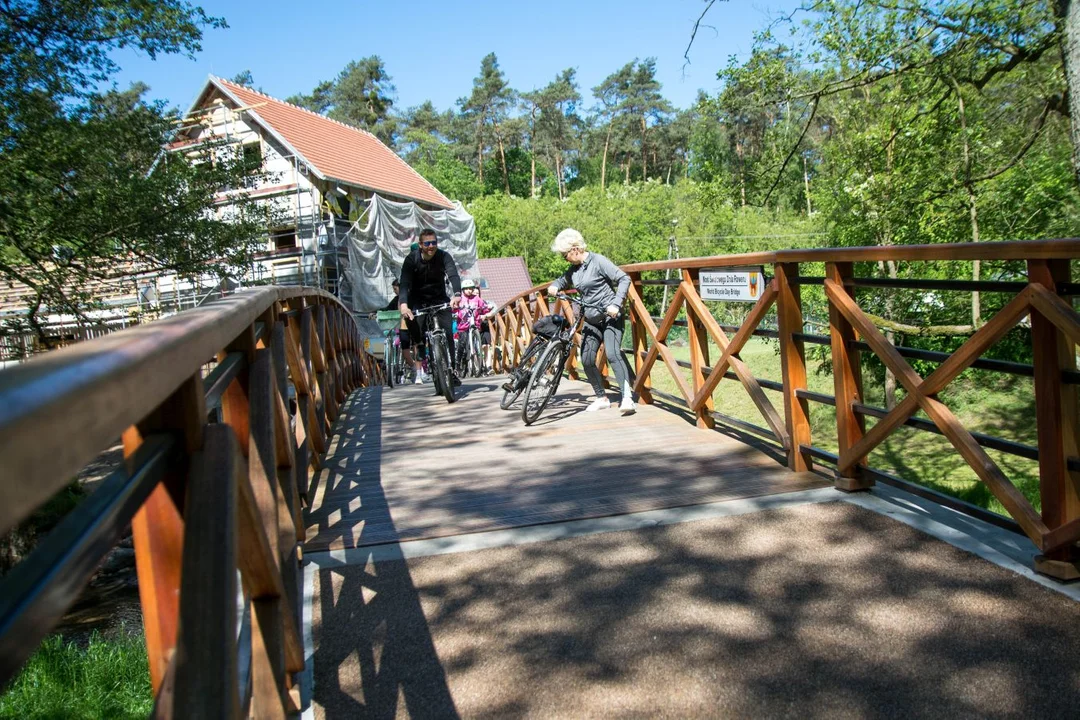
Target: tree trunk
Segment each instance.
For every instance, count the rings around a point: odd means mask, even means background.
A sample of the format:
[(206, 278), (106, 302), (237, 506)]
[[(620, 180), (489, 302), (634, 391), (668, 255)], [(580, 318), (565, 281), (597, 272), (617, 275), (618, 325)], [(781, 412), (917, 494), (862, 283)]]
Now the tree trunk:
[(807, 217), (811, 217), (812, 213), (809, 182), (806, 157), (803, 154), (804, 185)]
[[(886, 408), (891, 411), (897, 403), (897, 378), (892, 371), (886, 367), (884, 387)], [(893, 321), (895, 314), (895, 296), (893, 292), (887, 291), (885, 312), (887, 320)], [(896, 261), (889, 261), (885, 263), (879, 263), (879, 268), (892, 279), (896, 279), (898, 275)], [(895, 331), (887, 325), (884, 334), (890, 344), (895, 346)], [(890, 240), (884, 244), (891, 244)]]
[(611, 126), (610, 123), (605, 137), (605, 141), (602, 158), (601, 177), (601, 188), (602, 194), (605, 190), (606, 184), (606, 163), (609, 147), (611, 131)]
[(624, 184), (628, 185), (630, 181), (630, 173), (631, 161), (627, 157), (625, 165), (625, 175)]
[(646, 129), (646, 122), (644, 116), (642, 116), (641, 122), (642, 134), (641, 139), (642, 167), (643, 167), (642, 174), (642, 180), (643, 182), (647, 180), (647, 158)]
[(477, 127), (478, 163), (478, 177), (481, 184), (483, 183), (483, 135), (482, 131), (484, 118), (482, 115), (478, 122)]
[(1068, 97), (1070, 116), (1070, 137), (1073, 151), (1072, 156), (1073, 162), (1074, 178), (1080, 183), (1080, 3), (1069, 0), (1059, 0), (1057, 7), (1059, 17), (1063, 18), (1065, 26), (1062, 35), (1064, 47), (1062, 48), (1068, 91)]
[[(952, 83), (957, 94), (959, 117), (961, 128), (964, 183), (968, 199), (972, 239), (976, 243), (980, 241), (977, 207), (977, 199), (975, 189), (971, 179), (972, 165), (964, 99), (957, 81), (953, 78)], [(977, 328), (982, 325), (981, 316), (981, 295), (976, 289), (972, 294), (971, 306), (972, 322), (973, 326)], [(981, 263), (978, 259), (973, 262), (972, 277), (973, 281), (979, 281), (981, 273)]]
[[(885, 379), (885, 403), (888, 410), (893, 409), (897, 403), (897, 379), (894, 373), (886, 366)], [(886, 207), (891, 201), (891, 175), (893, 171), (894, 147), (890, 141), (886, 148), (887, 181), (886, 190)], [(895, 292), (888, 291), (885, 310), (887, 319), (895, 322)], [(878, 265), (887, 273), (889, 278), (895, 280), (898, 275), (898, 267), (896, 261), (890, 260)], [(891, 221), (886, 213), (881, 245), (892, 246)], [(885, 337), (891, 345), (895, 345), (895, 334), (891, 328), (885, 332)], [(893, 129), (890, 122), (890, 137)]]
[(531, 168), (530, 191), (530, 197), (535, 198), (537, 194), (536, 191), (536, 170), (535, 155), (532, 151), (530, 154), (531, 160)]
[(504, 185), (507, 195), (511, 195), (511, 190), (509, 182), (508, 173), (502, 139), (501, 136), (498, 140), (501, 168), (504, 179)]
[(555, 153), (555, 163), (558, 194), (560, 200), (564, 199), (565, 195), (563, 181), (563, 169), (561, 161), (561, 153)]

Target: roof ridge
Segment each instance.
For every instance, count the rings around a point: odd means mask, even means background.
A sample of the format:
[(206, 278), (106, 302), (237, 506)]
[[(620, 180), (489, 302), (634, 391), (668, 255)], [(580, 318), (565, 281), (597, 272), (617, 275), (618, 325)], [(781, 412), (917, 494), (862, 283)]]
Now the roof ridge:
[(316, 118), (334, 123), (344, 128), (369, 137), (384, 148), (401, 164), (445, 201), (449, 209), (453, 209), (453, 202), (432, 183), (422, 175), (394, 150), (369, 131), (316, 112), (310, 109), (269, 95), (263, 92), (233, 82), (224, 78), (211, 75), (214, 80), (224, 84), (234, 91), (238, 88), (244, 91), (253, 93), (266, 99), (308, 114)]

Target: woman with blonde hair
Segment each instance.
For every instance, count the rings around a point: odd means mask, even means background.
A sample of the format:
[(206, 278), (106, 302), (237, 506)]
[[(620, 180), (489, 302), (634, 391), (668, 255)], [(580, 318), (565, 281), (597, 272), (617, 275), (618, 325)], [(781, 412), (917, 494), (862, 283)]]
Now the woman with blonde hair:
[(605, 394), (602, 376), (596, 364), (600, 344), (604, 345), (608, 362), (614, 370), (621, 394), (620, 411), (625, 415), (635, 412), (629, 368), (621, 349), (625, 320), (622, 309), (631, 282), (629, 276), (607, 258), (597, 253), (587, 251), (584, 239), (578, 230), (568, 228), (558, 234), (551, 247), (552, 251), (561, 254), (570, 264), (567, 270), (548, 287), (548, 294), (553, 295), (564, 289), (575, 288), (582, 297), (583, 302), (594, 307), (584, 308), (585, 320), (582, 329), (581, 361), (596, 398), (585, 410), (591, 412), (607, 409), (611, 404)]

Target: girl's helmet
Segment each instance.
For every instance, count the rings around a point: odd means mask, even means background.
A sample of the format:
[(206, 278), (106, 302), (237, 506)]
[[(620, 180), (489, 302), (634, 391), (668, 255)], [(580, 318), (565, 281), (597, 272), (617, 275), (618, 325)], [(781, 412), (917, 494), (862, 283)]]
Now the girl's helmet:
[(470, 278), (465, 278), (467, 279), (462, 280), (461, 284), (462, 290), (468, 289), (470, 288), (475, 289), (478, 287), (475, 281)]

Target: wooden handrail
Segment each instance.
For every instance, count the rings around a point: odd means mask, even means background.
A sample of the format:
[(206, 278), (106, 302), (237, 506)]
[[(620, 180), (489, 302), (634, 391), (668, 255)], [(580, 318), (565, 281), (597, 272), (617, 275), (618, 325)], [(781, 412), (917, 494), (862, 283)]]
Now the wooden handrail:
[[(76, 597), (102, 558), (129, 523), (133, 531), (151, 677), (156, 694), (155, 716), (245, 715), (248, 708), (259, 717), (283, 717), (298, 710), (296, 674), (303, 669), (299, 604), (299, 542), (304, 536), (301, 504), (310, 470), (320, 467), (329, 428), (352, 389), (380, 379), (381, 369), (365, 351), (354, 318), (336, 298), (318, 289), (297, 287), (264, 287), (245, 291), (174, 316), (41, 356), (0, 375), (0, 529), (14, 527), (62, 487), (105, 447), (122, 435), (126, 460), (0, 583), (0, 685), (8, 681)], [(250, 691), (237, 678), (237, 647), (224, 639), (236, 636), (236, 571), (251, 602), (251, 632), (243, 635), (251, 646), (241, 654), (252, 659)], [(208, 421), (207, 402), (220, 402), (224, 423)], [(287, 407), (289, 383), (296, 387), (297, 413), (294, 423)], [(213, 359), (219, 364), (204, 379), (203, 366)]]
[[(652, 402), (650, 373), (655, 365), (668, 369), (682, 397), (668, 396), (694, 413), (701, 428), (726, 418), (712, 408), (711, 395), (722, 378), (735, 377), (754, 401), (769, 428), (754, 425), (754, 431), (772, 438), (787, 454), (789, 467), (800, 472), (812, 468), (814, 459), (828, 458), (837, 466), (837, 489), (855, 491), (869, 488), (882, 474), (867, 465), (867, 455), (898, 427), (907, 426), (943, 434), (1038, 548), (1047, 554), (1036, 562), (1036, 570), (1061, 579), (1080, 577), (1080, 483), (1078, 479), (1080, 426), (1076, 385), (1075, 349), (1080, 340), (1080, 316), (1060, 294), (1074, 293), (1069, 262), (1080, 257), (1080, 238), (1032, 241), (785, 250), (622, 265), (633, 280), (628, 299), (637, 389), (644, 404)], [(953, 353), (921, 353), (940, 365), (924, 379), (904, 359), (913, 352), (892, 346), (858, 302), (856, 290), (872, 291), (884, 283), (862, 282), (854, 274), (855, 263), (885, 260), (913, 262), (983, 260), (1027, 261), (1028, 281), (996, 284), (992, 291), (1013, 295), (1013, 299), (983, 325), (971, 330), (969, 340)], [(980, 355), (1026, 317), (1031, 317), (1034, 364), (1024, 367), (1035, 376), (1040, 476), (1041, 514), (1016, 488), (982, 448), (1001, 444), (1030, 455), (1036, 449), (969, 431), (935, 395), (971, 366), (1016, 372), (1012, 364), (982, 359)], [(697, 276), (700, 269), (770, 266), (774, 276), (736, 334), (729, 339), (697, 291)], [(803, 339), (830, 344), (836, 389), (829, 402), (836, 407), (838, 455), (814, 447), (810, 433), (805, 353)], [(782, 383), (765, 386), (782, 389), (784, 400), (782, 417), (762, 391), (763, 383), (738, 359), (738, 352), (773, 305), (780, 329), (769, 334), (780, 339)], [(494, 345), (504, 349), (499, 370), (508, 371), (518, 359), (505, 348), (520, 346), (531, 323), (530, 304), (544, 302), (546, 282), (517, 295), (499, 308), (491, 324)], [(866, 431), (860, 356), (866, 351), (875, 354), (904, 386), (908, 394), (896, 407), (882, 414), (871, 430)], [(824, 337), (806, 335), (799, 287), (808, 279), (823, 286), (829, 310), (830, 334)], [(654, 316), (645, 305), (640, 288), (657, 282), (642, 279), (642, 273), (679, 270), (682, 280), (662, 281), (676, 288), (668, 305)], [(676, 323), (687, 327), (691, 348), (690, 362), (676, 360), (667, 347), (667, 334)], [(800, 278), (799, 263), (824, 263), (825, 278)], [(946, 290), (979, 290), (985, 284), (948, 281)], [(710, 367), (707, 336), (720, 348), (721, 356)], [(916, 410), (923, 410), (931, 420), (910, 421)], [(888, 287), (905, 288), (905, 279), (889, 279)], [(692, 369), (689, 384), (682, 370)], [(565, 369), (573, 373), (573, 358)]]

